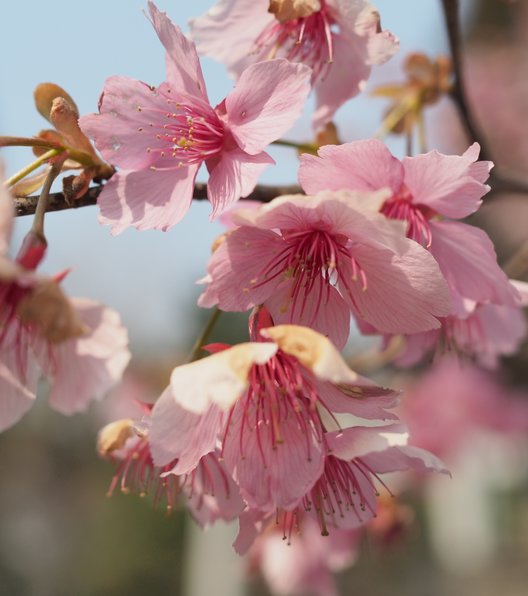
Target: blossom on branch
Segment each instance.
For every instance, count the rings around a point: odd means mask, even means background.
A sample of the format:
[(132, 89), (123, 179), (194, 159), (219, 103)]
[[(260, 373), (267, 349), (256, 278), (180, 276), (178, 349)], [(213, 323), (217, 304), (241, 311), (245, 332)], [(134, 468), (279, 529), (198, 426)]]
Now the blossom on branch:
[(251, 193), (262, 171), (274, 161), (263, 149), (281, 136), (301, 113), (309, 88), (310, 68), (281, 59), (252, 65), (241, 76), (234, 90), (215, 108), (210, 106), (198, 57), (194, 46), (168, 18), (149, 1), (149, 9), (152, 23), (167, 53), (167, 81), (156, 88), (130, 78), (115, 76), (107, 79), (100, 101), (100, 113), (83, 116), (79, 122), (84, 132), (92, 138), (105, 159), (121, 168), (104, 187), (98, 201), (101, 211), (101, 221), (112, 226), (114, 235), (131, 226), (141, 229), (168, 229), (180, 221), (190, 207), (196, 175), (203, 162), (209, 171), (208, 197), (213, 207), (212, 218), (238, 199)]
[(451, 307), (446, 283), (435, 261), (424, 248), (404, 237), (402, 226), (377, 213), (377, 207), (388, 197), (386, 192), (334, 192), (324, 191), (314, 196), (283, 196), (256, 210), (242, 210), (234, 213), (231, 218), (239, 227), (230, 232), (211, 257), (206, 278), (207, 287), (198, 304), (205, 307), (216, 305), (225, 311), (243, 311), (264, 303), (277, 323), (291, 323), (309, 326), (329, 337), (340, 349), (348, 339), (350, 314), (390, 333), (411, 333), (440, 327), (438, 318), (449, 314)]
[(30, 408), (36, 396), (38, 380), (42, 373), (50, 383), (49, 402), (53, 408), (64, 414), (71, 414), (85, 409), (92, 398), (100, 398), (118, 381), (130, 358), (127, 333), (115, 311), (91, 300), (67, 298), (60, 286), (64, 273), (53, 278), (38, 275), (35, 271), (45, 254), (46, 242), (32, 232), (28, 234), (15, 261), (9, 260), (5, 254), (8, 246), (13, 217), (13, 208), (11, 200), (0, 181), (0, 431), (14, 425)]
[[(239, 487), (241, 495), (250, 508), (269, 513), (279, 508), (290, 511), (301, 505), (312, 490), (318, 491), (328, 474), (340, 474), (342, 465), (337, 460), (333, 444), (343, 432), (335, 416), (342, 413), (379, 421), (395, 419), (395, 415), (386, 411), (396, 404), (396, 393), (380, 387), (350, 370), (330, 341), (311, 329), (290, 325), (283, 325), (261, 328), (261, 324), (270, 324), (265, 310), (256, 315), (262, 320), (253, 326), (253, 342), (226, 348), (204, 359), (174, 368), (171, 378), (171, 388), (164, 393), (153, 408), (150, 441), (155, 463), (162, 466), (175, 459), (174, 474), (186, 473), (195, 468), (202, 456), (218, 448), (228, 470)], [(353, 503), (358, 505), (370, 496), (360, 494)], [(355, 516), (357, 526), (364, 518)]]
[(316, 110), (313, 119), (315, 129), (319, 129), (331, 120), (338, 108), (361, 91), (369, 76), (372, 65), (381, 64), (392, 56), (398, 49), (399, 42), (390, 32), (381, 30), (379, 13), (368, 0), (351, 1), (347, 0), (221, 0), (205, 14), (191, 21), (191, 32), (199, 52), (226, 64), (233, 76), (238, 77), (248, 65), (258, 61), (282, 57), (294, 62), (304, 63), (312, 69), (311, 81), (316, 93)]

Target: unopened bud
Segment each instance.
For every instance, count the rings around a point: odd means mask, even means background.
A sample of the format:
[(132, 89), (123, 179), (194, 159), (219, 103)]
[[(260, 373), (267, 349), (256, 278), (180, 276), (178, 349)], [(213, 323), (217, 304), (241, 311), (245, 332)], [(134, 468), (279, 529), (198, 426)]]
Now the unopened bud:
[(53, 101), (59, 97), (65, 99), (75, 113), (77, 119), (79, 115), (78, 109), (74, 101), (68, 93), (61, 87), (53, 83), (42, 83), (37, 86), (34, 92), (34, 98), (37, 109), (42, 116), (51, 122), (51, 113)]

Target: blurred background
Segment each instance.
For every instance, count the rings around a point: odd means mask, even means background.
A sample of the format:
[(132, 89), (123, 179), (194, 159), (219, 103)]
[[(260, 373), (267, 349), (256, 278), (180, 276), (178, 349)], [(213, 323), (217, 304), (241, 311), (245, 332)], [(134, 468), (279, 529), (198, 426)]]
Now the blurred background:
[[(0, 435), (0, 596), (201, 595), (212, 589), (219, 596), (270, 593), (253, 564), (238, 559), (228, 547), (237, 528), (218, 528), (199, 535), (187, 513), (167, 515), (145, 499), (119, 494), (105, 498), (114, 471), (110, 463), (98, 459), (94, 447), (97, 430), (118, 412), (125, 387), (84, 415), (67, 419), (48, 409), (43, 398), (17, 426)], [(340, 594), (479, 595), (523, 596), (528, 582), (528, 488), (525, 414), (527, 370), (526, 351), (508, 360), (494, 378), (465, 379), (453, 373), (452, 393), (470, 400), (492, 385), (494, 395), (515, 396), (518, 425), (497, 425), (498, 412), (481, 421), (478, 406), (461, 421), (456, 454), (443, 454), (454, 476), (425, 482), (395, 481), (402, 494), (385, 527), (369, 529), (361, 536), (355, 565), (338, 576)], [(200, 289), (194, 284), (204, 273), (212, 242), (222, 231), (221, 224), (208, 222), (209, 203), (196, 202), (182, 223), (166, 233), (128, 231), (115, 238), (97, 222), (97, 209), (92, 207), (47, 215), (46, 224), (49, 247), (43, 270), (48, 273), (73, 268), (64, 285), (70, 295), (95, 298), (119, 310), (129, 331), (134, 358), (127, 388), (133, 393), (138, 382), (152, 400), (166, 385), (171, 368), (185, 357), (208, 316), (195, 305)], [(47, 125), (34, 108), (32, 91), (39, 82), (50, 81), (63, 86), (75, 100), (82, 114), (94, 111), (106, 76), (122, 74), (156, 85), (165, 79), (163, 50), (143, 12), (145, 4), (138, 0), (94, 0), (84, 3), (51, 0), (47, 2), (24, 1), (2, 5), (0, 135), (31, 136)], [(469, 100), (496, 163), (520, 175), (528, 170), (528, 7), (525, 1), (463, 0), (464, 61)], [(422, 52), (432, 57), (448, 51), (440, 0), (376, 0), (383, 26), (400, 37), (401, 51), (386, 64), (374, 69), (366, 91), (338, 112), (336, 122), (342, 141), (373, 137), (388, 102), (368, 95), (377, 84), (402, 81), (401, 63), (409, 52)], [(472, 222), (485, 228), (495, 242), (503, 263), (528, 239), (528, 195), (490, 195)], [(453, 105), (446, 97), (426, 113), (427, 145), (446, 153), (461, 153), (468, 145)], [(298, 158), (291, 149), (271, 148), (278, 165), (266, 170), (262, 183), (295, 183)], [(428, 396), (434, 393), (434, 380), (386, 368), (372, 373), (393, 386), (412, 387), (408, 393)], [(212, 1), (159, 0), (157, 5), (185, 30), (188, 19), (210, 8)], [(212, 104), (221, 100), (233, 86), (222, 66), (206, 59), (201, 61)], [(245, 316), (225, 315), (211, 339), (231, 343), (246, 339)], [(9, 175), (32, 160), (28, 149), (1, 150)], [(311, 103), (287, 137), (301, 142), (310, 140)], [(19, 218), (12, 243), (14, 252), (31, 224), (31, 218)], [(404, 155), (405, 141), (392, 135), (386, 141), (396, 156)], [(367, 346), (357, 338), (348, 345), (349, 354), (356, 354)]]

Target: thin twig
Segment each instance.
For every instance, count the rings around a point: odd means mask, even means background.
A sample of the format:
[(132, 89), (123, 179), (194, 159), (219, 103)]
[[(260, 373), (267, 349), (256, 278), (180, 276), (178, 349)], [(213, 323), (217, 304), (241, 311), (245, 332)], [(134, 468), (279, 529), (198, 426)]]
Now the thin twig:
[[(47, 208), (48, 212), (65, 210), (75, 208), (95, 205), (98, 197), (104, 187), (102, 186), (95, 186), (90, 188), (84, 195), (74, 201), (70, 204), (66, 201), (63, 193), (50, 193)], [(245, 200), (253, 200), (266, 203), (281, 195), (298, 194), (302, 192), (299, 186), (295, 185), (287, 185), (283, 186), (257, 186), (253, 192)], [(16, 215), (21, 216), (34, 214), (39, 196), (32, 196), (26, 197), (16, 197), (14, 200)], [(194, 191), (194, 200), (207, 200), (207, 185), (204, 183), (196, 183)]]
[(483, 161), (491, 158), (486, 143), (483, 139), (474, 120), (472, 113), (466, 98), (462, 62), (462, 56), (460, 48), (460, 24), (459, 13), (460, 11), (459, 0), (442, 0), (443, 10), (448, 36), (453, 65), (454, 75), (454, 82), (452, 94), (451, 94), (460, 114), (463, 124), (470, 139), (479, 143), (481, 148), (480, 157)]

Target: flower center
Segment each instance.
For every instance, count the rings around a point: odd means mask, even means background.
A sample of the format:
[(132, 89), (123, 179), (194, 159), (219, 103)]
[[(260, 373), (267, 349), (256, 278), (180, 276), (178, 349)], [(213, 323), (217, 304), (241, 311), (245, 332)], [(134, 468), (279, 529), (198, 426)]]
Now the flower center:
[(315, 301), (312, 319), (307, 325), (312, 325), (321, 306), (329, 303), (332, 286), (337, 286), (353, 300), (352, 282), (360, 281), (363, 290), (367, 290), (367, 277), (361, 266), (351, 254), (346, 236), (332, 234), (323, 230), (311, 230), (295, 232), (283, 231), (284, 245), (272, 261), (268, 263), (257, 279), (253, 280), (252, 287), (258, 287), (275, 279), (280, 275), (291, 281), (290, 297), (291, 303), (290, 321), (303, 317), (308, 301)]
[(149, 129), (139, 128), (138, 132), (142, 133), (149, 132), (155, 135), (155, 141), (152, 146), (147, 149), (147, 153), (156, 153), (160, 159), (167, 158), (166, 166), (150, 166), (154, 170), (167, 170), (199, 164), (221, 152), (224, 145), (225, 132), (223, 123), (215, 112), (207, 103), (194, 99), (186, 103), (174, 100), (170, 96), (170, 90), (166, 88), (163, 92), (167, 102), (167, 110), (140, 107), (141, 110), (156, 113), (157, 117), (150, 125)]
[(223, 439), (223, 446), (228, 438), (233, 416), (240, 417), (238, 438), (241, 457), (245, 456), (249, 441), (255, 441), (264, 468), (269, 465), (266, 454), (266, 445), (273, 449), (285, 442), (281, 426), (285, 423), (292, 424), (303, 437), (306, 444), (306, 458), (311, 461), (311, 450), (314, 441), (321, 443), (323, 430), (319, 413), (316, 406), (320, 403), (324, 406), (320, 400), (313, 382), (307, 378), (307, 373), (303, 375), (297, 359), (280, 351), (264, 365), (253, 365), (249, 375), (249, 388), (243, 397), (230, 410)]
[(428, 248), (432, 245), (432, 235), (428, 221), (432, 218), (435, 212), (422, 205), (418, 205), (412, 202), (412, 196), (405, 187), (399, 192), (385, 202), (382, 207), (381, 212), (390, 219), (401, 220), (407, 222), (407, 230), (406, 234), (408, 238), (412, 239)]
[(328, 527), (339, 528), (341, 519), (351, 512), (357, 519), (358, 525), (365, 522), (375, 515), (376, 504), (375, 499), (379, 494), (375, 486), (373, 478), (381, 482), (379, 478), (360, 457), (347, 462), (339, 459), (329, 454), (326, 459), (324, 471), (322, 475), (311, 490), (303, 499), (302, 505), (307, 512), (313, 512), (317, 517), (321, 532), (324, 536), (329, 534)]
[(276, 19), (265, 27), (255, 41), (252, 53), (257, 53), (259, 60), (273, 59), (278, 55), (294, 62), (302, 62), (312, 68), (312, 82), (321, 77), (328, 66), (333, 60), (333, 42), (331, 26), (335, 23), (329, 14), (324, 2), (321, 0), (321, 8), (305, 17), (296, 18), (281, 22)]

